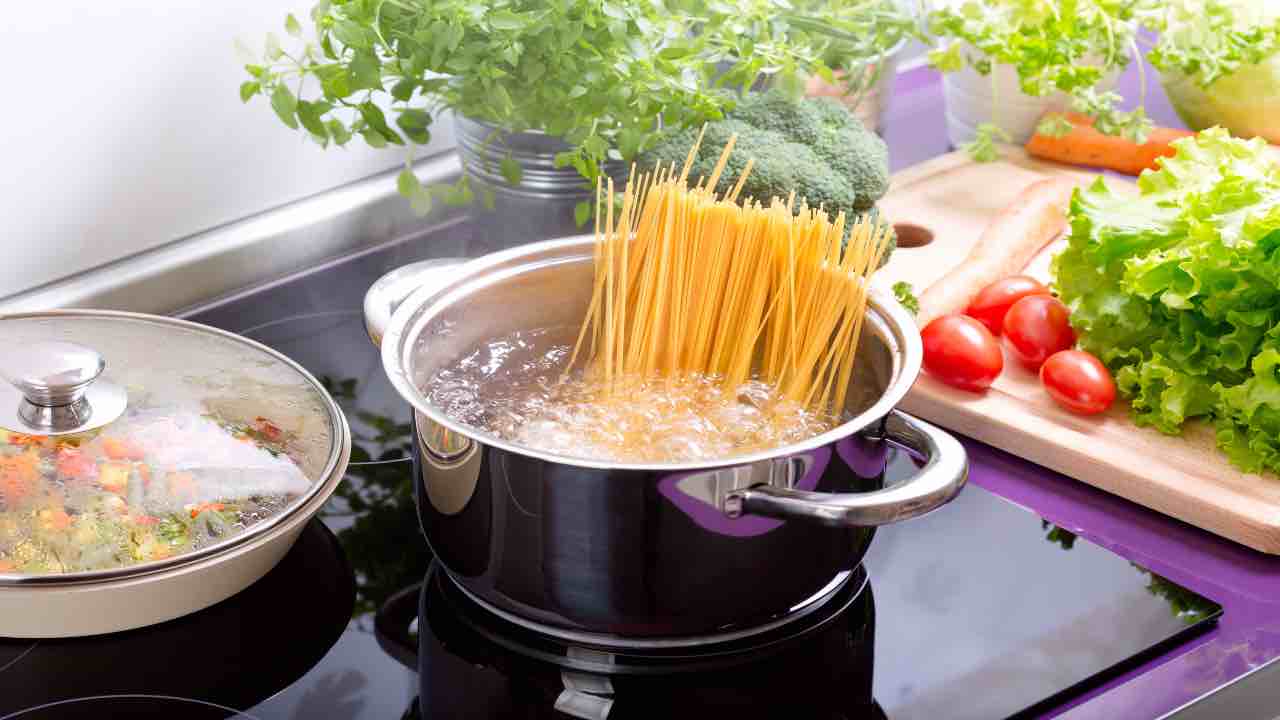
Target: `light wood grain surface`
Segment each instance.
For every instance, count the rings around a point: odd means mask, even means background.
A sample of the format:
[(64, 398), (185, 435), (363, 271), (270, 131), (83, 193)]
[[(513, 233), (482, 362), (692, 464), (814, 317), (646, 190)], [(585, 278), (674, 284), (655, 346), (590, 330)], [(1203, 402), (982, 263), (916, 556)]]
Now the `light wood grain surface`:
[[(1172, 437), (1130, 423), (1127, 405), (1120, 401), (1102, 416), (1082, 417), (1060, 409), (1042, 389), (1036, 376), (1006, 353), (1005, 371), (984, 395), (955, 390), (922, 374), (902, 405), (906, 411), (1153, 509), (1263, 552), (1280, 555), (1280, 478), (1239, 472), (1214, 446), (1212, 429), (1202, 424), (1189, 424), (1182, 436)], [(921, 247), (899, 249), (876, 278), (886, 284), (906, 279), (921, 293), (965, 257), (986, 226), (1026, 185), (1051, 175), (1091, 181), (1092, 172), (1037, 161), (1011, 147), (1002, 161), (976, 165), (960, 152), (947, 155), (897, 173), (881, 207), (893, 223), (912, 223), (933, 232), (933, 241)], [(1062, 239), (1052, 243), (1029, 264), (1024, 273), (1048, 282), (1050, 258), (1062, 247)], [(1108, 177), (1111, 187), (1133, 189), (1130, 180)]]

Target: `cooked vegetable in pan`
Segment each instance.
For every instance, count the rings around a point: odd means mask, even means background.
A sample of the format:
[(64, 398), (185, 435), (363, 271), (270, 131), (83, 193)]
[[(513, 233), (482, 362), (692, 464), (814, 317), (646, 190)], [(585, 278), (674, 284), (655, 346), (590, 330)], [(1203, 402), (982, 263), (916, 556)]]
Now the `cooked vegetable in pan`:
[(221, 541), (277, 513), (310, 485), (291, 454), (294, 437), (263, 416), (244, 423), (212, 415), (177, 414), (142, 408), (100, 430), (84, 434), (47, 437), (0, 431), (0, 573), (36, 574), (102, 570), (169, 558)]

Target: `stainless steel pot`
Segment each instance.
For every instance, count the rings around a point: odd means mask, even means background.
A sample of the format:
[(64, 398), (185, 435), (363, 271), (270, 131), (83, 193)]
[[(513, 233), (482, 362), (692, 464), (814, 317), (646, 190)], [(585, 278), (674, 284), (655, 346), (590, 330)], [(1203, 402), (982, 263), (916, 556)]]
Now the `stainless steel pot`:
[[(591, 296), (593, 238), (583, 236), (528, 245), (471, 261), (435, 260), (405, 267), (374, 283), (365, 300), (366, 321), (394, 387), (414, 406), (420, 464), (416, 492), (424, 534), (451, 578), (474, 598), (498, 612), (553, 633), (600, 638), (619, 637), (664, 643), (752, 630), (804, 610), (861, 560), (876, 526), (919, 516), (953, 499), (967, 478), (964, 448), (945, 432), (893, 409), (919, 374), (922, 350), (913, 319), (887, 294), (873, 291), (848, 402), (851, 421), (805, 442), (721, 461), (660, 464), (602, 462), (566, 457), (519, 446), (453, 420), (430, 402), (418, 383), (476, 346), (515, 330), (580, 325)], [(892, 487), (878, 488), (886, 440), (916, 452), (924, 462), (917, 476)]]

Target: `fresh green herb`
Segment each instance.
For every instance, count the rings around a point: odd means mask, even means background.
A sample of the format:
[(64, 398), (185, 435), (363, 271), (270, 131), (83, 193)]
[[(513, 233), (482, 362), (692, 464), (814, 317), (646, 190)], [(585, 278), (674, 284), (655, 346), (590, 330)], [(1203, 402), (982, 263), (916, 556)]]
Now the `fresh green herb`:
[(1127, 112), (1114, 111), (1122, 99), (1118, 93), (1109, 91), (1100, 93), (1094, 88), (1079, 88), (1072, 100), (1073, 109), (1091, 116), (1095, 119), (1094, 128), (1104, 134), (1123, 137), (1137, 143), (1144, 143), (1153, 125), (1142, 106)]
[[(880, 83), (887, 65), (882, 60), (909, 39), (924, 39), (915, 18), (899, 10), (892, 0), (852, 0), (845, 5), (850, 9), (837, 19), (828, 12), (822, 18), (821, 13), (825, 3), (820, 1), (810, 4), (812, 8), (798, 7), (797, 12), (818, 10), (818, 15), (793, 14), (786, 17), (793, 26), (835, 41), (823, 52), (823, 61), (830, 68), (847, 68), (839, 83), (843, 85), (846, 104), (856, 108), (864, 95)], [(817, 71), (827, 83), (836, 82), (836, 77), (825, 74), (826, 68), (819, 67)]]
[[(965, 0), (931, 12), (927, 23), (933, 35), (950, 41), (947, 46), (930, 51), (929, 60), (941, 72), (957, 72), (967, 65), (981, 75), (989, 75), (997, 65), (1007, 65), (1017, 73), (1023, 94), (1038, 97), (1061, 91), (1072, 97), (1074, 108), (1094, 116), (1098, 130), (1142, 142), (1152, 125), (1141, 110), (1129, 112), (1118, 110), (1119, 96), (1112, 93), (1096, 93), (1095, 86), (1102, 78), (1127, 66), (1135, 47), (1135, 34), (1140, 11), (1158, 0), (1132, 0), (1126, 3), (1109, 0)], [(984, 124), (977, 138), (966, 147), (976, 160), (990, 160), (998, 156), (990, 124)], [(1053, 124), (1048, 129), (1062, 131), (1061, 124)]]
[[(250, 83), (241, 87), (242, 100), (263, 94), (283, 124), (305, 130), (319, 145), (340, 144), (358, 134), (372, 147), (424, 144), (435, 119), (447, 108), (511, 132), (539, 130), (564, 139), (572, 148), (555, 159), (559, 166), (571, 166), (593, 184), (607, 158), (629, 159), (648, 145), (662, 125), (689, 126), (718, 118), (735, 100), (731, 87), (744, 89), (762, 79), (793, 88), (806, 73), (831, 77), (828, 53), (842, 41), (815, 30), (815, 26), (858, 29), (894, 10), (885, 0), (794, 3), (789, 0), (556, 0), (443, 0), (321, 0), (310, 13), (315, 37), (287, 50), (271, 35), (264, 56), (246, 65)], [(397, 186), (421, 209), (430, 205), (431, 193), (417, 191), (404, 175)], [(284, 23), (291, 38), (307, 35), (294, 17)], [(518, 171), (504, 163), (503, 174), (513, 178)]]
[(1064, 550), (1068, 551), (1072, 549), (1077, 538), (1076, 534), (1070, 531), (1055, 525), (1042, 518), (1041, 523), (1042, 530), (1048, 531), (1045, 537), (1047, 541), (1057, 544)]
[(901, 281), (896, 283), (892, 286), (892, 290), (899, 303), (913, 315), (918, 314), (920, 308), (918, 298), (914, 295), (912, 286), (909, 282)]
[(1074, 130), (1074, 126), (1064, 114), (1060, 113), (1049, 113), (1037, 125), (1036, 133), (1048, 137), (1059, 138), (1064, 137), (1069, 134)]
[(996, 124), (987, 122), (981, 124), (977, 127), (974, 139), (963, 145), (960, 149), (969, 154), (976, 162), (991, 162), (996, 160), (1001, 156), (997, 144), (1011, 142), (1011, 138), (1008, 133)]
[(1246, 66), (1260, 64), (1280, 50), (1280, 14), (1270, 0), (1167, 0), (1158, 4), (1149, 14), (1148, 24), (1161, 30), (1158, 41), (1147, 56), (1154, 67), (1167, 72), (1177, 72), (1192, 78), (1203, 88), (1208, 88), (1219, 79), (1233, 74)]
[(1199, 622), (1217, 613), (1221, 608), (1216, 603), (1135, 563), (1129, 563), (1135, 568), (1148, 576), (1146, 590), (1153, 596), (1164, 599), (1169, 605), (1171, 613), (1177, 618), (1189, 625)]
[[(1142, 566), (1131, 562), (1130, 565), (1148, 578), (1146, 588), (1149, 593), (1168, 602), (1172, 615), (1188, 624), (1193, 624), (1211, 616), (1219, 610), (1219, 605), (1194, 592), (1163, 577)], [(1058, 545), (1064, 550), (1072, 550), (1078, 536), (1070, 531), (1055, 525), (1042, 518), (1041, 528), (1048, 531), (1044, 539)]]
[(1188, 419), (1199, 418), (1215, 423), (1217, 443), (1235, 465), (1247, 471), (1280, 471), (1280, 278), (1276, 260), (1280, 245), (1280, 168), (1268, 155), (1266, 142), (1232, 139), (1225, 130), (1214, 128), (1175, 142), (1176, 155), (1162, 160), (1161, 170), (1141, 175), (1138, 196), (1114, 195), (1101, 180), (1074, 194), (1069, 213), (1071, 232), (1068, 246), (1053, 262), (1054, 281), (1062, 299), (1072, 308), (1071, 321), (1079, 333), (1080, 346), (1100, 358), (1115, 374), (1117, 388), (1130, 402), (1134, 422), (1176, 435)]
[(336, 380), (321, 378), (326, 386), (344, 390), (337, 399), (351, 418), (353, 434), (350, 469), (331, 499), (321, 511), (325, 517), (343, 519), (336, 535), (355, 572), (357, 591), (353, 616), (365, 628), (372, 630), (372, 617), (380, 605), (392, 594), (422, 579), (432, 559), (428, 546), (422, 541), (414, 498), (413, 476), (405, 471), (414, 441), (413, 424), (359, 410), (355, 404), (357, 385), (356, 379)]

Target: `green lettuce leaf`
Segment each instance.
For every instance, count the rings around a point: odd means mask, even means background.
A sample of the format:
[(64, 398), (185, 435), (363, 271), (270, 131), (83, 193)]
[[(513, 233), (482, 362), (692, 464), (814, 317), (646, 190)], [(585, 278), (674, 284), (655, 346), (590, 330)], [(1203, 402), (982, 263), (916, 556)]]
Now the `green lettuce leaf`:
[(1280, 470), (1280, 254), (1280, 167), (1265, 153), (1265, 142), (1234, 139), (1225, 130), (1213, 128), (1175, 143), (1177, 153), (1140, 177), (1138, 196), (1114, 194), (1101, 180), (1074, 193), (1069, 212), (1071, 230), (1067, 248), (1053, 260), (1055, 287), (1070, 308), (1082, 348), (1095, 354), (1114, 372), (1119, 392), (1130, 401), (1134, 422), (1176, 435), (1186, 421), (1198, 418), (1215, 423), (1218, 444), (1235, 464), (1249, 471)]

